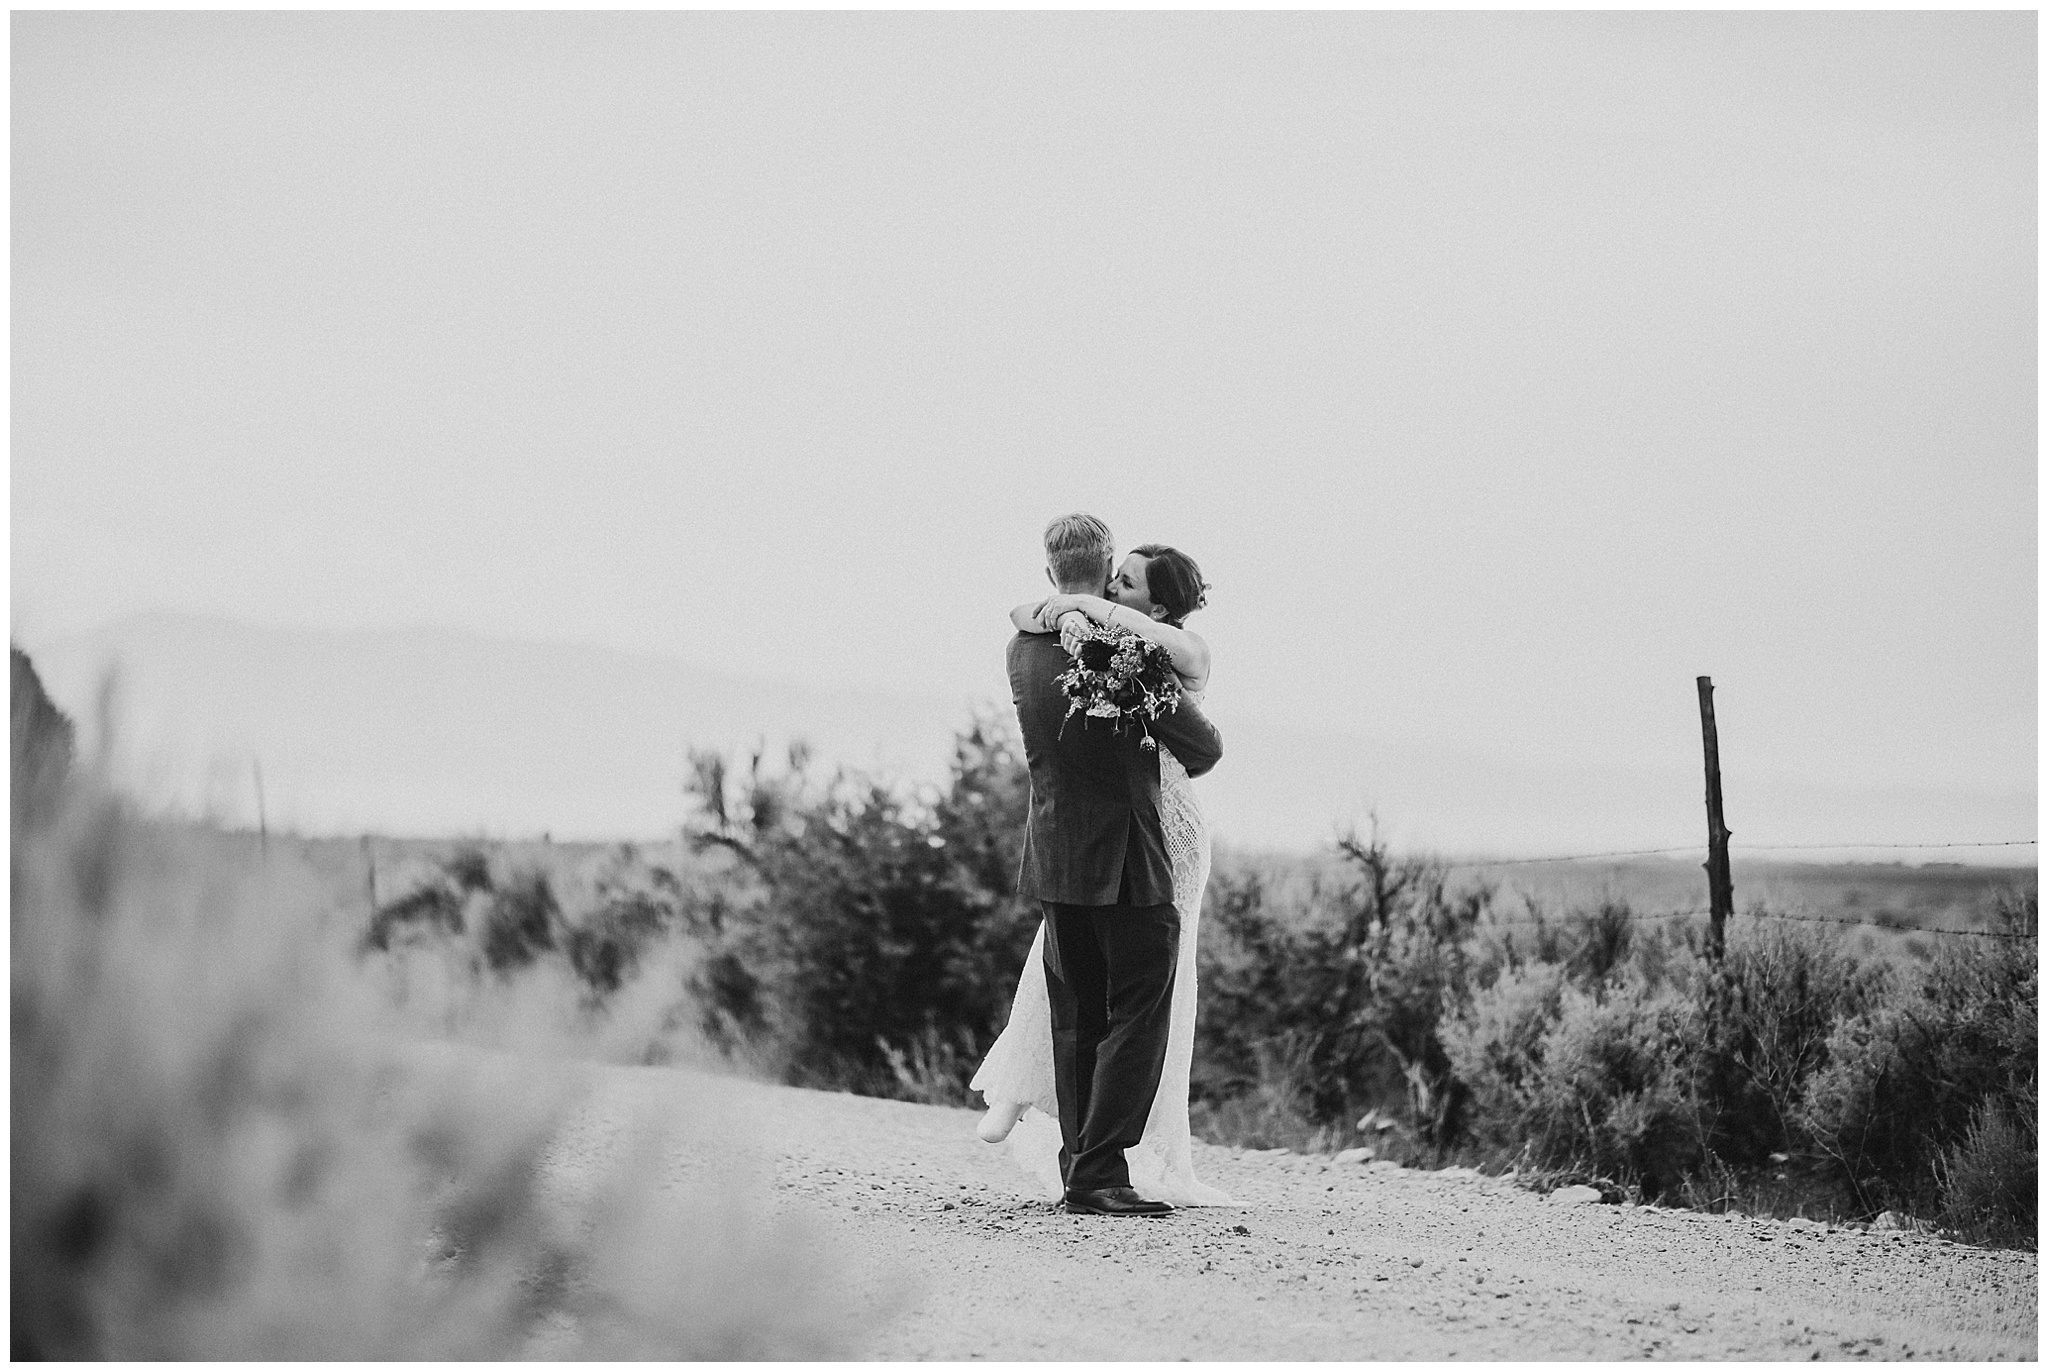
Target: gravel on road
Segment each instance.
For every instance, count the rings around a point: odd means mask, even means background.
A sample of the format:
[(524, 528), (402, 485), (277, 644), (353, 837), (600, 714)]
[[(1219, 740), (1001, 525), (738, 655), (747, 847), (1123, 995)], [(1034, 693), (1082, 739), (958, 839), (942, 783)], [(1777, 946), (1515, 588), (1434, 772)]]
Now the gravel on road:
[(543, 1193), (568, 1210), (583, 1202), (621, 1162), (631, 1137), (659, 1137), (665, 1185), (747, 1189), (764, 1214), (813, 1236), (840, 1277), (833, 1304), (853, 1312), (844, 1352), (853, 1357), (959, 1360), (1682, 1359), (2037, 1359), (2037, 1254), (1977, 1249), (1914, 1232), (1885, 1233), (1649, 1207), (1561, 1203), (1461, 1168), (1432, 1172), (1196, 1144), (1198, 1174), (1240, 1199), (1242, 1207), (1184, 1209), (1160, 1220), (1067, 1215), (1037, 1196), (1003, 1149), (976, 1140), (974, 1112), (793, 1088), (665, 1068), (586, 1065), (587, 1093), (559, 1131), (544, 1161)]

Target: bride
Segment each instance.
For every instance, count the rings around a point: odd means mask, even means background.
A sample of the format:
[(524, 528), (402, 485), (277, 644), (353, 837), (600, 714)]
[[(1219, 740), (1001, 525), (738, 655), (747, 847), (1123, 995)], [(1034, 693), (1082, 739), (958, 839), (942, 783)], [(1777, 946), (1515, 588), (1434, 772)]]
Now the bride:
[[(1188, 775), (1169, 748), (1158, 748), (1160, 817), (1171, 866), (1180, 933), (1165, 1064), (1140, 1145), (1125, 1152), (1133, 1187), (1144, 1197), (1180, 1205), (1231, 1205), (1231, 1197), (1194, 1177), (1188, 1099), (1196, 1010), (1196, 939), (1202, 896), (1210, 868), (1211, 842)], [(1049, 997), (1042, 960), (1045, 934), (1041, 923), (1020, 978), (1009, 1021), (971, 1082), (989, 1107), (976, 1132), (986, 1143), (1010, 1142), (1014, 1157), (1053, 1200), (1064, 1193), (1058, 1158), (1061, 1144), (1054, 1082)], [(1129, 553), (1103, 596), (1061, 595), (1017, 607), (1010, 616), (1020, 632), (1049, 632), (1058, 627), (1071, 650), (1082, 617), (1131, 631), (1165, 648), (1188, 696), (1198, 702), (1208, 680), (1211, 654), (1203, 638), (1183, 628), (1186, 616), (1204, 605), (1206, 586), (1193, 559), (1171, 547), (1147, 543)]]

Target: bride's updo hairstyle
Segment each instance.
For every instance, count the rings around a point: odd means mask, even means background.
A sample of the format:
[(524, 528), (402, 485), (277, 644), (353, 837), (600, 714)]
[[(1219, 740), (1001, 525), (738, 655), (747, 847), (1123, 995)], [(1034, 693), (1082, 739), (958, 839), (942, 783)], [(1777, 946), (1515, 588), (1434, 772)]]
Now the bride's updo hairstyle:
[(1205, 593), (1209, 586), (1202, 578), (1198, 565), (1187, 554), (1167, 545), (1145, 544), (1131, 550), (1148, 559), (1146, 566), (1147, 593), (1154, 604), (1166, 610), (1166, 623), (1179, 628), (1187, 616), (1207, 603)]

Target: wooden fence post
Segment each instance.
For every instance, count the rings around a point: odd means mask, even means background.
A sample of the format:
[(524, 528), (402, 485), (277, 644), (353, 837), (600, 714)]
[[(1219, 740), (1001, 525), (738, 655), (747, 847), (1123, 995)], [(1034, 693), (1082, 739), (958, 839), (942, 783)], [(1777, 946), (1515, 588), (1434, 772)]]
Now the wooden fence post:
[(1710, 949), (1717, 959), (1723, 952), (1725, 919), (1733, 912), (1732, 884), (1728, 854), (1729, 831), (1724, 821), (1717, 733), (1712, 701), (1712, 683), (1708, 676), (1699, 676), (1697, 683), (1703, 737), (1709, 846), (1705, 869), (1708, 875), (1710, 895)]
[(263, 857), (267, 860), (267, 818), (260, 760), (252, 758), (252, 764), (259, 823), (259, 842)]
[(373, 919), (377, 911), (376, 866), (371, 837), (367, 833), (362, 836), (361, 845), (366, 863), (367, 892), (370, 913)]

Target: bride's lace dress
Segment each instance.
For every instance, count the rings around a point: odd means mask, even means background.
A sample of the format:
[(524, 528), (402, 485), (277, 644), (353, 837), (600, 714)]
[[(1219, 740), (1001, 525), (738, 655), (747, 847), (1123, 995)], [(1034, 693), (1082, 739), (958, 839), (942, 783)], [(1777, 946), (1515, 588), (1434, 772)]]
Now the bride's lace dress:
[[(1196, 953), (1200, 909), (1211, 863), (1211, 842), (1187, 772), (1169, 749), (1159, 749), (1161, 821), (1172, 872), (1175, 903), (1181, 923), (1167, 1050), (1160, 1083), (1141, 1143), (1125, 1152), (1133, 1187), (1144, 1197), (1183, 1205), (1234, 1205), (1232, 1197), (1194, 1177), (1188, 1104), (1197, 998)], [(1061, 1142), (1054, 1080), (1048, 992), (1043, 968), (1044, 929), (1041, 923), (1020, 978), (1009, 1021), (970, 1084), (989, 1101), (1025, 1101), (1031, 1106), (1014, 1128), (1007, 1143), (1015, 1160), (1051, 1200), (1064, 1194), (1058, 1159)]]

